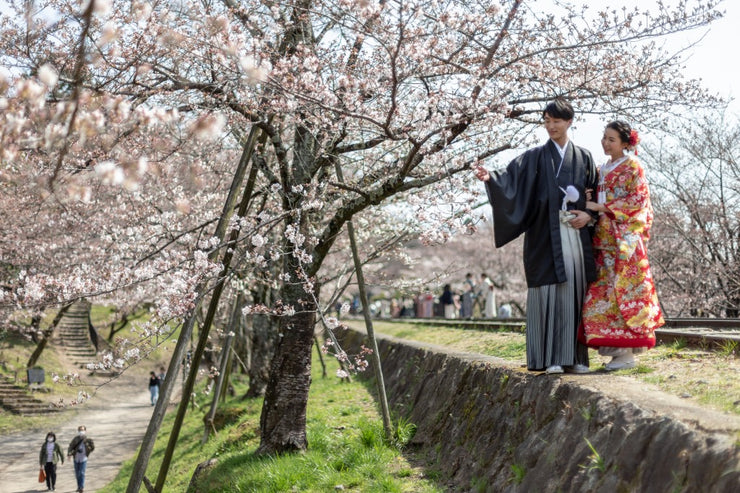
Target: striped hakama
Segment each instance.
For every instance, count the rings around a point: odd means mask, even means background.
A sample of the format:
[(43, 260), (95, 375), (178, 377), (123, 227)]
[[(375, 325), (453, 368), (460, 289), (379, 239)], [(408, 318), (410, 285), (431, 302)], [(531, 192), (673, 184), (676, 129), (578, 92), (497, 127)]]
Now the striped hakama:
[(567, 278), (567, 282), (528, 288), (527, 299), (526, 346), (527, 366), (528, 370), (542, 370), (552, 365), (569, 366), (580, 364), (588, 366), (588, 348), (577, 342), (578, 328), (581, 321), (581, 306), (587, 285), (581, 240), (578, 231), (567, 224), (567, 217), (565, 211), (561, 211), (560, 229), (563, 255)]

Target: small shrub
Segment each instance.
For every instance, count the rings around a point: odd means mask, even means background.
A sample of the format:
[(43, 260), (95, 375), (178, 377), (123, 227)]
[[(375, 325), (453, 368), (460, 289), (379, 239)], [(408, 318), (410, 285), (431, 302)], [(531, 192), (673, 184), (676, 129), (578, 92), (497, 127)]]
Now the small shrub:
[(399, 418), (396, 423), (394, 434), (394, 442), (397, 447), (401, 448), (406, 446), (414, 436), (417, 430), (417, 426), (413, 423), (409, 422), (407, 418)]
[(676, 339), (670, 344), (671, 349), (678, 351), (684, 349), (688, 347), (688, 342), (685, 338), (681, 337), (680, 337)]
[(526, 474), (526, 470), (525, 467), (519, 464), (511, 464), (510, 468), (512, 475), (512, 481), (518, 485), (522, 483)]
[(358, 424), (360, 442), (367, 448), (374, 448), (382, 446), (384, 442), (384, 432), (381, 424), (377, 422), (372, 422), (366, 419), (362, 419)]
[(590, 472), (594, 470), (597, 470), (601, 472), (604, 472), (606, 468), (605, 462), (603, 458), (587, 438), (584, 438), (586, 442), (592, 453), (589, 455), (587, 464), (582, 464), (578, 466)]
[(738, 341), (730, 340), (726, 340), (719, 343), (719, 348), (717, 352), (720, 355), (724, 357), (729, 357), (733, 356), (737, 353), (738, 345)]

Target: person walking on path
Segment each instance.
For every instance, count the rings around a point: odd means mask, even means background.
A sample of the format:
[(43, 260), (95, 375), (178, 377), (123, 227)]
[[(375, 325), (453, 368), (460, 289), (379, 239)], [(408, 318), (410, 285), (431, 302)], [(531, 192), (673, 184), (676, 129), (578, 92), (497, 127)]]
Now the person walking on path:
[(150, 373), (149, 385), (148, 385), (150, 393), (150, 397), (151, 405), (154, 406), (158, 400), (159, 394), (159, 389), (161, 382), (159, 378), (153, 370)]
[(550, 140), (543, 145), (529, 150), (512, 161), (505, 170), (490, 172), (480, 165), (474, 167), (475, 176), (484, 183), (493, 211), (495, 246), (500, 248), (524, 233), (524, 263), (527, 286), (526, 352), (528, 370), (552, 373), (575, 372), (588, 373), (588, 348), (577, 340), (583, 299), (588, 283), (595, 280), (596, 272), (591, 245), (592, 228), (587, 227), (598, 215), (586, 211), (586, 190), (596, 190), (598, 176), (590, 152), (571, 143), (567, 133), (575, 115), (570, 103), (560, 97), (546, 105), (542, 115)]
[(45, 471), (47, 489), (50, 491), (55, 491), (56, 481), (56, 468), (58, 461), (64, 462), (64, 456), (59, 446), (56, 442), (56, 435), (52, 432), (47, 433), (45, 442), (42, 444), (39, 456), (39, 461), (40, 467)]
[[(85, 491), (96, 491), (108, 484), (116, 477), (125, 461), (135, 457), (153, 412), (149, 402), (149, 393), (141, 384), (142, 376), (146, 377), (147, 372), (131, 373), (127, 372), (102, 385), (98, 385), (103, 379), (97, 376), (89, 383), (96, 385), (97, 389), (88, 386), (85, 390), (95, 394), (90, 400), (54, 415), (54, 431), (63, 454), (70, 438), (76, 435), (79, 423), (83, 423), (95, 432), (95, 445), (94, 474), (86, 476)], [(31, 435), (26, 430), (0, 434), (0, 493), (25, 493), (42, 489), (37, 482), (39, 449), (38, 436)], [(76, 481), (73, 474), (57, 473), (56, 491), (72, 492), (76, 491)], [(115, 443), (115, 447), (106, 447), (106, 443)], [(178, 385), (174, 391), (179, 392)], [(65, 457), (65, 468), (68, 462)]]
[(596, 201), (587, 201), (586, 208), (600, 213), (595, 229), (594, 244), (596, 255), (597, 280), (588, 287), (583, 308), (583, 329), (581, 337), (585, 344), (598, 349), (600, 355), (613, 357), (605, 366), (608, 371), (635, 367), (634, 355), (653, 347), (656, 342), (654, 330), (665, 323), (647, 257), (647, 246), (653, 215), (648, 186), (643, 169), (635, 156), (624, 152), (633, 150), (638, 142), (638, 134), (624, 120), (607, 123), (601, 143), (610, 160), (601, 166)]
[(78, 427), (78, 435), (72, 439), (69, 445), (67, 453), (68, 457), (73, 457), (74, 468), (77, 484), (77, 488), (76, 492), (83, 493), (85, 484), (85, 477), (87, 464), (89, 455), (94, 451), (94, 442), (86, 434), (86, 427), (82, 425)]

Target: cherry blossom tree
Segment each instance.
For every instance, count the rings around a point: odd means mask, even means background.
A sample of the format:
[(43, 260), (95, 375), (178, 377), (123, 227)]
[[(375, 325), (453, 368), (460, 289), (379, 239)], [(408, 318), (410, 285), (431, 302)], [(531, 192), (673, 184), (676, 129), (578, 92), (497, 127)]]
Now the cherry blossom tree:
[(656, 215), (650, 250), (662, 302), (672, 316), (698, 316), (737, 317), (740, 312), (740, 200), (740, 125), (736, 118), (717, 110), (689, 120), (673, 120), (671, 127), (645, 146), (644, 159), (648, 167)]
[[(262, 410), (260, 454), (306, 449), (305, 410), (310, 382), (310, 360), (316, 314), (321, 312), (321, 281), (334, 275), (322, 269), (348, 220), (367, 221), (365, 234), (421, 230), (424, 241), (441, 241), (469, 227), (473, 200), (482, 191), (469, 172), (472, 165), (530, 143), (544, 103), (556, 96), (567, 96), (581, 112), (618, 113), (646, 122), (670, 110), (676, 101), (710, 105), (712, 100), (697, 83), (681, 78), (679, 54), (665, 52), (656, 41), (662, 36), (704, 25), (719, 16), (713, 1), (681, 2), (672, 8), (659, 4), (650, 12), (616, 9), (600, 12), (570, 4), (514, 1), (414, 0), (407, 2), (329, 0), (263, 1), (100, 1), (41, 0), (17, 6), (17, 15), (3, 17), (0, 59), (7, 68), (0, 83), (2, 163), (3, 237), (3, 307), (27, 309), (57, 304), (82, 295), (112, 302), (152, 303), (154, 320), (142, 331), (149, 335), (163, 329), (163, 322), (185, 318), (207, 293), (195, 288), (213, 283), (220, 267), (209, 254), (227, 248), (244, 252), (239, 267), (244, 283), (255, 282), (270, 261), (280, 261), (279, 296), (268, 307), (248, 306), (246, 312), (265, 309), (279, 318), (279, 336)], [(241, 234), (234, 245), (214, 239), (214, 228), (247, 134), (254, 129), (265, 140), (254, 148), (252, 164), (260, 171), (254, 194), (265, 204), (232, 221)], [(336, 178), (335, 165), (343, 169), (344, 183)]]

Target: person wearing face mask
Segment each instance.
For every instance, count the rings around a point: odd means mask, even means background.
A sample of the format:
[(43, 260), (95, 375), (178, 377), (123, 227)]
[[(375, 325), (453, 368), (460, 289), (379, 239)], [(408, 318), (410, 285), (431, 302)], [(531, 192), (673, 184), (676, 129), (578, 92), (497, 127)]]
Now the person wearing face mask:
[(83, 493), (84, 487), (87, 462), (88, 458), (94, 449), (94, 445), (93, 440), (86, 436), (86, 427), (82, 425), (78, 427), (78, 435), (71, 440), (68, 449), (67, 457), (73, 457), (74, 469), (78, 488), (75, 492), (79, 493)]
[(58, 461), (64, 462), (64, 457), (60, 448), (56, 441), (56, 437), (53, 432), (49, 432), (46, 436), (46, 441), (42, 444), (39, 457), (40, 468), (44, 470), (46, 478), (46, 483), (48, 491), (55, 491), (56, 475), (56, 466)]

